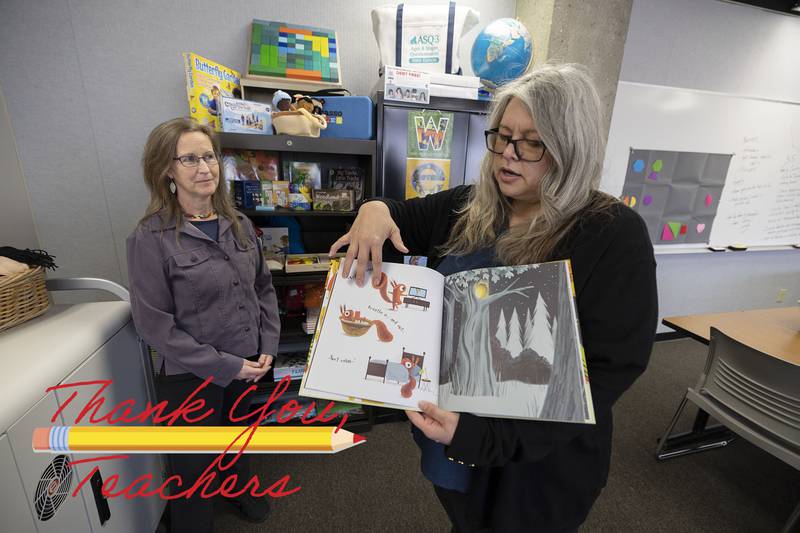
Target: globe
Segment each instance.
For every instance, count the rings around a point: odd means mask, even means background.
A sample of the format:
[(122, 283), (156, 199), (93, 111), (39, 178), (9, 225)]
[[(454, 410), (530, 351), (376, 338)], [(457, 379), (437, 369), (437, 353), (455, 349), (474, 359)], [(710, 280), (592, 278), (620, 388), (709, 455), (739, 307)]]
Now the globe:
[(508, 82), (520, 76), (526, 72), (533, 56), (533, 49), (531, 36), (526, 27), (517, 20), (509, 18), (502, 18), (492, 22), (479, 33), (471, 49), (471, 64), (475, 75), (479, 77), (491, 87), (496, 87)]

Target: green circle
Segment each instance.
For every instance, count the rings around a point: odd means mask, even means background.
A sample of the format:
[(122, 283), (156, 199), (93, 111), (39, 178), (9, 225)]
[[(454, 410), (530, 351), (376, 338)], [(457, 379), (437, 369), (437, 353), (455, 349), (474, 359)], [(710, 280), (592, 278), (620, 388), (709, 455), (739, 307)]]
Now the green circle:
[(659, 172), (662, 170), (663, 166), (663, 161), (659, 159), (660, 160), (657, 160), (653, 163), (652, 168), (655, 172)]

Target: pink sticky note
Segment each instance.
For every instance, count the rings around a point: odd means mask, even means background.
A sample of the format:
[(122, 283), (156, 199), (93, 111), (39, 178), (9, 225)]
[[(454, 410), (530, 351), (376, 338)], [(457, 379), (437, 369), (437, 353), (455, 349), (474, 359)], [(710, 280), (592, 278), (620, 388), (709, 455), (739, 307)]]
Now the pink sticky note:
[(706, 198), (705, 199), (705, 203), (706, 207), (710, 207), (713, 201), (711, 194), (707, 194)]
[(674, 240), (674, 236), (673, 232), (669, 226), (668, 224), (665, 224), (662, 231), (661, 240), (666, 241), (670, 241)]

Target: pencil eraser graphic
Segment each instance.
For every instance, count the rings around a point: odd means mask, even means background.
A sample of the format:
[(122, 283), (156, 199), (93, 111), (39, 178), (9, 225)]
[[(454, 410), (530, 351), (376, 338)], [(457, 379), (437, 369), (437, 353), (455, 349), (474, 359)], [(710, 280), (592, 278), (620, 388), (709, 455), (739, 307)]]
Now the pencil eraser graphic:
[(32, 441), (32, 446), (34, 451), (45, 451), (49, 449), (49, 440), (50, 428), (35, 428), (33, 432)]

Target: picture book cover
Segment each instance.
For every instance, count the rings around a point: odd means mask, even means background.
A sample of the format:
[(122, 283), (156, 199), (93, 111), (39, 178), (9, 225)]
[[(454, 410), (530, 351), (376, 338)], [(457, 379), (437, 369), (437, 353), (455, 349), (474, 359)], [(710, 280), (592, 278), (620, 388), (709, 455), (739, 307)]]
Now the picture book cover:
[(266, 181), (279, 180), (279, 153), (260, 150), (234, 149), (222, 149), (222, 165), (224, 178), (229, 181), (251, 181), (255, 180)]
[(365, 174), (364, 169), (357, 167), (341, 167), (337, 168), (332, 168), (328, 169), (328, 187), (335, 189), (340, 189), (353, 190), (355, 198), (356, 205), (360, 204), (363, 199), (363, 192), (365, 180)]
[(289, 243), (289, 232), (287, 227), (260, 227), (262, 234), (261, 238), (263, 254), (265, 258), (282, 257), (288, 253)]
[(222, 131), (227, 132), (270, 135), (273, 133), (272, 128), (272, 122), (271, 105), (252, 101), (225, 97), (221, 97), (222, 121)]
[(194, 53), (184, 53), (183, 56), (190, 116), (218, 131), (222, 131), (221, 112), (221, 97), (242, 98), (240, 75), (239, 72)]
[(293, 161), (287, 163), (290, 186), (290, 193), (300, 194), (304, 197), (309, 209), (313, 200), (312, 195), (312, 190), (321, 188), (321, 164), (314, 162), (303, 162)]
[(341, 278), (339, 261), (333, 261), (327, 280), (325, 298), (301, 387), (302, 396), (379, 405), (392, 408), (418, 410), (418, 401), (427, 400), (449, 410), (486, 416), (585, 423), (594, 423), (594, 412), (580, 337), (569, 261), (469, 270), (445, 277), (434, 270), (414, 265), (384, 263), (379, 286), (358, 286), (353, 277)]

